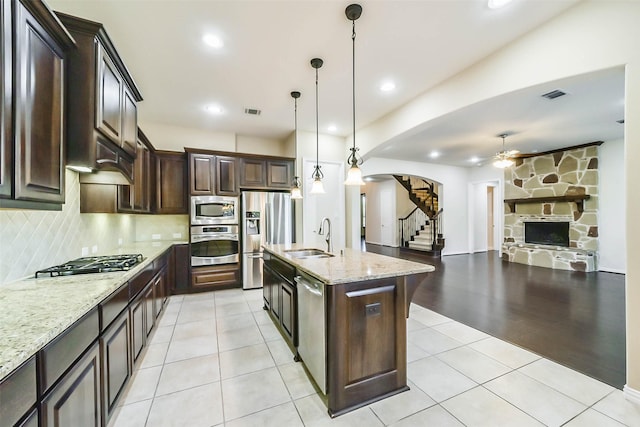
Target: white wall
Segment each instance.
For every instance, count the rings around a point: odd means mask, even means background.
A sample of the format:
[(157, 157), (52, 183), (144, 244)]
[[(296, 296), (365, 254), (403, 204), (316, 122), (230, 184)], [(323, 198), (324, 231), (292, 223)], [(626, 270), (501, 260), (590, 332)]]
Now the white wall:
[(288, 156), (287, 149), (288, 148), (286, 142), (277, 140), (252, 136), (236, 135), (236, 151), (240, 153), (248, 153), (283, 157)]
[(626, 187), (624, 178), (625, 174), (624, 157), (624, 140), (606, 141), (599, 149), (599, 172), (598, 219), (599, 257), (598, 264), (599, 270), (620, 273), (626, 273), (626, 257), (625, 253), (626, 241), (625, 212), (624, 205)]
[(469, 200), (470, 208), (469, 225), (470, 231), (469, 235), (470, 239), (469, 247), (471, 247), (473, 252), (480, 252), (487, 251), (487, 183), (478, 183), (474, 184), (469, 184)]
[(442, 220), (443, 232), (446, 242), (443, 255), (469, 253), (468, 236), (468, 211), (467, 186), (470, 172), (468, 168), (457, 167), (434, 164), (375, 158), (370, 158), (362, 164), (363, 175), (393, 174), (402, 175), (412, 175), (432, 179), (442, 184), (443, 190), (440, 196), (440, 205), (443, 209)]
[(162, 123), (152, 122), (140, 123), (140, 127), (155, 148), (160, 150), (183, 151), (185, 147), (204, 149), (208, 150), (231, 151), (236, 151), (236, 134), (227, 132), (216, 132), (199, 129), (167, 125)]

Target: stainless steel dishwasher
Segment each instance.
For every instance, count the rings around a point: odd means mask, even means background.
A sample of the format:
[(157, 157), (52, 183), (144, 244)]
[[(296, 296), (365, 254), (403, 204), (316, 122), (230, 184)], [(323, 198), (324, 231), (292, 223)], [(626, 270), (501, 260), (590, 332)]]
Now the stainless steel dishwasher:
[(325, 311), (324, 284), (318, 280), (308, 275), (302, 273), (294, 278), (297, 284), (298, 306), (298, 354), (311, 374), (322, 393), (326, 395), (326, 356)]

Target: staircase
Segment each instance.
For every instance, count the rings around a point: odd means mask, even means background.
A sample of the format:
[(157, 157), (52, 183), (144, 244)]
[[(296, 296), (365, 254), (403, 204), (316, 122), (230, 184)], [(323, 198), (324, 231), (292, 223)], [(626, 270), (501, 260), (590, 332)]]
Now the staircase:
[(406, 218), (401, 218), (402, 246), (415, 250), (425, 252), (432, 256), (441, 256), (441, 252), (444, 247), (445, 241), (441, 232), (441, 223), (440, 218), (442, 211), (439, 207), (438, 195), (436, 191), (436, 184), (423, 179), (410, 176), (404, 176), (394, 175), (395, 179), (408, 191), (409, 198), (417, 206)]

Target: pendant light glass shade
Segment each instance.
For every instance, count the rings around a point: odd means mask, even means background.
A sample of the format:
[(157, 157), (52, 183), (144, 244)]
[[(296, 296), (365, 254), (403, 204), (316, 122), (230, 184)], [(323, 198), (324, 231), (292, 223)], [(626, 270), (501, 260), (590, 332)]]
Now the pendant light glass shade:
[(291, 190), (291, 199), (300, 199), (304, 198), (302, 196), (301, 189), (298, 187), (293, 187)]
[(350, 150), (350, 154), (346, 162), (351, 166), (344, 184), (350, 186), (361, 186), (365, 184), (362, 178), (362, 173), (358, 166), (364, 161), (357, 154), (358, 149), (355, 144), (356, 131), (355, 124), (355, 47), (355, 40), (356, 36), (355, 27), (355, 21), (361, 16), (362, 8), (359, 4), (350, 4), (345, 10), (345, 14), (348, 19), (352, 21), (352, 92), (353, 142), (353, 146)]
[(356, 186), (366, 185), (362, 178), (362, 172), (356, 164), (351, 167), (348, 171), (347, 178), (344, 184), (347, 185), (352, 185)]
[(302, 199), (301, 184), (299, 177), (297, 175), (297, 161), (298, 163), (297, 154), (297, 100), (302, 94), (298, 91), (294, 91), (290, 93), (294, 100), (294, 153), (295, 151), (294, 158), (295, 156), (294, 165), (294, 178), (292, 183), (291, 194), (291, 199)]
[(319, 164), (319, 130), (318, 107), (318, 70), (323, 64), (323, 60), (319, 58), (313, 58), (310, 62), (312, 67), (316, 70), (316, 81), (315, 79), (316, 91), (316, 164), (313, 171), (312, 176), (314, 180), (309, 194), (324, 194), (325, 192), (322, 181), (323, 175), (321, 171), (321, 167)]
[(316, 177), (318, 178), (314, 178), (310, 192), (310, 194), (325, 194), (325, 192), (322, 181), (320, 177)]

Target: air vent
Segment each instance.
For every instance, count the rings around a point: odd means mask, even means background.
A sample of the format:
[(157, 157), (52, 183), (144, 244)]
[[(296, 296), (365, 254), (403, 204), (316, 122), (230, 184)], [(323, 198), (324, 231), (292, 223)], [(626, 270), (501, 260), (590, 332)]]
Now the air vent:
[(625, 123), (625, 120), (623, 119), (621, 119), (616, 121), (618, 122), (616, 123), (623, 124)]
[(542, 97), (549, 99), (553, 99), (566, 95), (566, 93), (560, 90), (555, 90), (550, 92), (549, 92), (542, 95)]
[(261, 114), (261, 110), (254, 108), (245, 108), (244, 110), (245, 114), (252, 115), (256, 115), (256, 116)]

